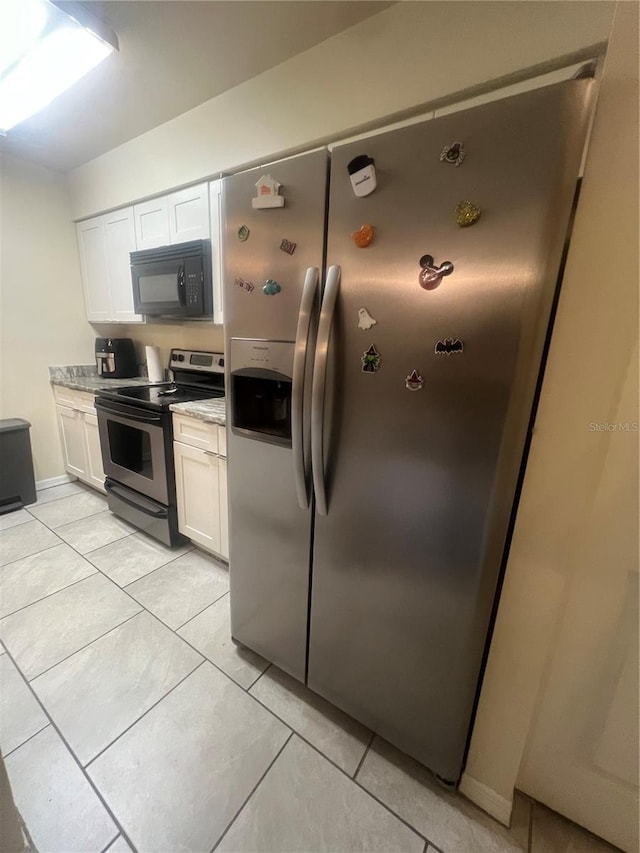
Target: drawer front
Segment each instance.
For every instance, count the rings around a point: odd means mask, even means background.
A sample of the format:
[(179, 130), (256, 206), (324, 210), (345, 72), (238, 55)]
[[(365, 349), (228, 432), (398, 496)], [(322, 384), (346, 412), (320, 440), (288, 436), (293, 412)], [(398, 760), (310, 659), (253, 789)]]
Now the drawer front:
[(174, 440), (179, 441), (190, 446), (209, 451), (209, 452), (218, 453), (218, 436), (217, 425), (203, 422), (198, 419), (180, 414), (173, 413)]
[(227, 448), (226, 431), (226, 427), (220, 425), (217, 427), (218, 433), (218, 452), (220, 456), (225, 457), (227, 456)]
[(81, 392), (63, 387), (54, 385), (53, 388), (55, 400), (57, 404), (65, 406), (69, 408), (76, 409), (80, 409), (80, 401), (79, 399)]
[(88, 392), (76, 391), (77, 399), (77, 405), (80, 410), (88, 414), (95, 414), (95, 394)]

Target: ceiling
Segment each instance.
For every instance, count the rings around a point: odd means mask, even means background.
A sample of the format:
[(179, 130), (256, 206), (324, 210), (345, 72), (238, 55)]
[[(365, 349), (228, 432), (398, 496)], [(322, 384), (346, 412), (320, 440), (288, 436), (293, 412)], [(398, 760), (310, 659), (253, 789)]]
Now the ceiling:
[(389, 2), (338, 0), (162, 0), (89, 0), (67, 3), (66, 7), (83, 6), (111, 27), (119, 39), (119, 50), (39, 113), (9, 131), (1, 146), (1, 150), (60, 171), (68, 171), (282, 62), (393, 4)]

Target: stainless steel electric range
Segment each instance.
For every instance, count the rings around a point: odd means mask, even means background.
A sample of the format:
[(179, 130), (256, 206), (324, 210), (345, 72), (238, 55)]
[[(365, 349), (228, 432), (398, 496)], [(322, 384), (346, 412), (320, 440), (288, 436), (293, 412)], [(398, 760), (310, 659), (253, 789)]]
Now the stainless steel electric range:
[(171, 404), (224, 396), (224, 355), (217, 353), (172, 349), (168, 365), (174, 376), (173, 382), (99, 390), (95, 403), (97, 414), (108, 504), (112, 512), (167, 545), (176, 546), (188, 541), (178, 531), (174, 466), (172, 417), (169, 408)]

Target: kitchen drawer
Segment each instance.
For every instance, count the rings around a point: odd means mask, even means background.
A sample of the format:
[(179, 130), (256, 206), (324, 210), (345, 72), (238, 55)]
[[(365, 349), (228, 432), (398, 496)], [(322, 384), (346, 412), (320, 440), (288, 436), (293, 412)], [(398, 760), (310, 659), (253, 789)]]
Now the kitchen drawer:
[(57, 404), (73, 409), (79, 409), (81, 404), (80, 403), (81, 392), (60, 386), (54, 385), (53, 387), (54, 397)]
[(77, 399), (77, 407), (82, 411), (89, 414), (95, 414), (95, 394), (90, 392), (76, 391)]
[(218, 425), (206, 423), (196, 418), (185, 415), (173, 413), (174, 440), (179, 442), (217, 454), (219, 449), (218, 440)]
[(217, 426), (218, 434), (218, 452), (220, 456), (225, 457), (227, 456), (227, 449), (226, 430), (226, 426)]

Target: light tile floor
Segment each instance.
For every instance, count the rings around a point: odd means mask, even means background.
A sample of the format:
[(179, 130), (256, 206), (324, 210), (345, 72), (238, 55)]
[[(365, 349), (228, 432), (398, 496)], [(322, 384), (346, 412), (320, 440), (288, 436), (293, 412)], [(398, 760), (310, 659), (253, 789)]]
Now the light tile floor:
[(0, 742), (16, 801), (38, 853), (192, 853), (268, 851), (275, 853), (386, 851), (392, 853), (604, 853), (615, 849), (522, 795), (517, 795), (511, 830), (500, 826), (462, 797), (440, 790), (426, 770), (252, 652), (235, 646), (229, 634), (228, 573), (224, 565), (190, 547), (170, 550), (109, 514), (103, 497), (76, 483), (41, 491), (37, 504), (0, 518)]

